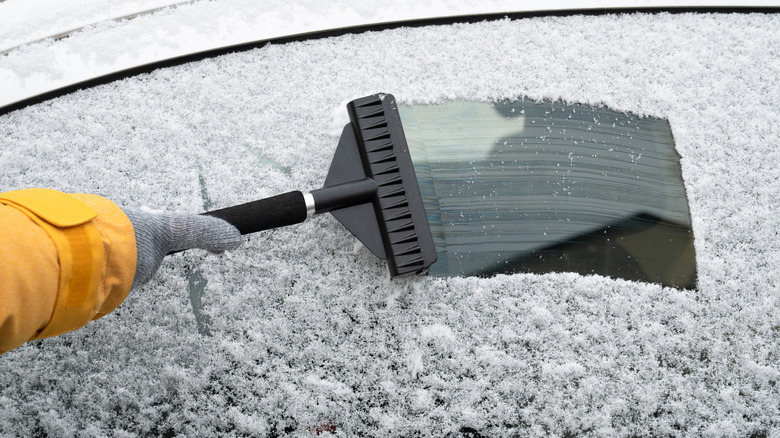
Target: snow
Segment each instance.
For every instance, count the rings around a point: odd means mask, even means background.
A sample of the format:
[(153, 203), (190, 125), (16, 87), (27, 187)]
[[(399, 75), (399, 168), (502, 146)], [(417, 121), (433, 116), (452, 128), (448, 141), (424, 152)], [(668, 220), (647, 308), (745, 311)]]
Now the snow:
[[(168, 257), (151, 283), (133, 292), (115, 312), (76, 332), (26, 345), (0, 357), (0, 434), (10, 436), (242, 436), (407, 436), (414, 435), (547, 436), (777, 436), (780, 431), (780, 270), (780, 218), (776, 206), (780, 89), (780, 17), (773, 15), (639, 15), (545, 18), (384, 31), (269, 47), (167, 69), (79, 92), (0, 117), (0, 187), (6, 190), (34, 186), (101, 194), (123, 205), (192, 213), (322, 184), (346, 116), (344, 102), (375, 92), (391, 92), (405, 104), (457, 99), (481, 101), (522, 96), (594, 104), (669, 119), (680, 155), (695, 231), (699, 284), (696, 290), (680, 291), (647, 284), (577, 274), (515, 275), (490, 278), (389, 278), (384, 264), (364, 249), (331, 216), (317, 217), (298, 225), (249, 236), (241, 249), (222, 256), (193, 251)], [(190, 281), (199, 275), (207, 281), (199, 300), (191, 299)]]
[(171, 5), (187, 3), (179, 0), (129, 0), (108, 5), (98, 0), (81, 0), (77, 2), (65, 2), (53, 0), (24, 1), (20, 0), (6, 0), (0, 7), (0, 51), (8, 51), (20, 46), (48, 38), (61, 37), (78, 31), (91, 24), (149, 13)]
[[(347, 0), (328, 1), (300, 0), (289, 2), (246, 0), (135, 0), (109, 3), (99, 0), (62, 1), (58, 0), (7, 0), (0, 3), (0, 54), (0, 79), (0, 105), (7, 105), (32, 96), (113, 72), (177, 56), (240, 43), (371, 23), (383, 23), (429, 17), (561, 9), (704, 5), (729, 5), (729, 1), (629, 0), (528, 0), (519, 5), (513, 0), (483, 0), (477, 3), (458, 0), (411, 1)], [(741, 6), (778, 6), (778, 0), (740, 2)], [(55, 42), (51, 38), (65, 35), (69, 37)]]

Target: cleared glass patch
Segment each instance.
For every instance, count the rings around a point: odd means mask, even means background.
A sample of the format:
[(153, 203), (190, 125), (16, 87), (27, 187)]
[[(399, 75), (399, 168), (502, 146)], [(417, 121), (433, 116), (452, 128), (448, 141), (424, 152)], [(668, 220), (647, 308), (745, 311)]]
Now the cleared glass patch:
[(656, 283), (677, 288), (696, 288), (696, 267), (690, 216), (677, 153), (668, 121), (577, 104), (524, 100), (492, 103), (452, 101), (440, 104), (398, 106), (438, 253), (438, 261), (429, 269), (432, 276), (488, 276), (501, 273), (575, 272)]

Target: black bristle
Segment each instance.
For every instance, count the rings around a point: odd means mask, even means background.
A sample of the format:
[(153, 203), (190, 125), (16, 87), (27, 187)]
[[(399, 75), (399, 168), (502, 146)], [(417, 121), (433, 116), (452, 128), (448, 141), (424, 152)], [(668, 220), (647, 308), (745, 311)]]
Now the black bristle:
[(393, 173), (393, 174), (398, 173), (399, 169), (396, 163), (392, 162), (393, 163), (380, 163), (375, 166), (372, 166), (372, 173), (375, 175), (379, 175)]
[(361, 154), (368, 177), (374, 179), (379, 187), (375, 206), (382, 233), (390, 271), (392, 276), (425, 271), (436, 259), (436, 253), (426, 215), (394, 98), (390, 95), (375, 95), (352, 101), (348, 106), (358, 142), (362, 149)]

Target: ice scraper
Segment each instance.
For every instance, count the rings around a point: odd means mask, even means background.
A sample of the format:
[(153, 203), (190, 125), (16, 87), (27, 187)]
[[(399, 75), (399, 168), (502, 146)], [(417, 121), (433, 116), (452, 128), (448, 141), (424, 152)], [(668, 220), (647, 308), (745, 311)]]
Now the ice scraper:
[(205, 213), (223, 219), (232, 224), (243, 234), (247, 234), (302, 222), (309, 216), (329, 212), (336, 218), (379, 258), (386, 259), (391, 276), (426, 272), (429, 266), (438, 258), (394, 97), (388, 94), (378, 94), (354, 100), (347, 104), (350, 121), (344, 128), (323, 187), (307, 193), (294, 191), (240, 205)]

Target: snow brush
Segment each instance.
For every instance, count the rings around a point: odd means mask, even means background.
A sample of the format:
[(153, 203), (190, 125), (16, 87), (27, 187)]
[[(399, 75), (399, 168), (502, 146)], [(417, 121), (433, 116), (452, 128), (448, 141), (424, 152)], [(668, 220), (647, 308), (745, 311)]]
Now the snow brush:
[(350, 121), (344, 128), (323, 187), (307, 193), (294, 191), (240, 205), (203, 213), (229, 222), (244, 234), (300, 223), (310, 216), (329, 212), (379, 258), (387, 260), (391, 277), (413, 273), (425, 273), (430, 265), (436, 261), (437, 255), (394, 96), (387, 94), (378, 94), (353, 100), (347, 104)]

